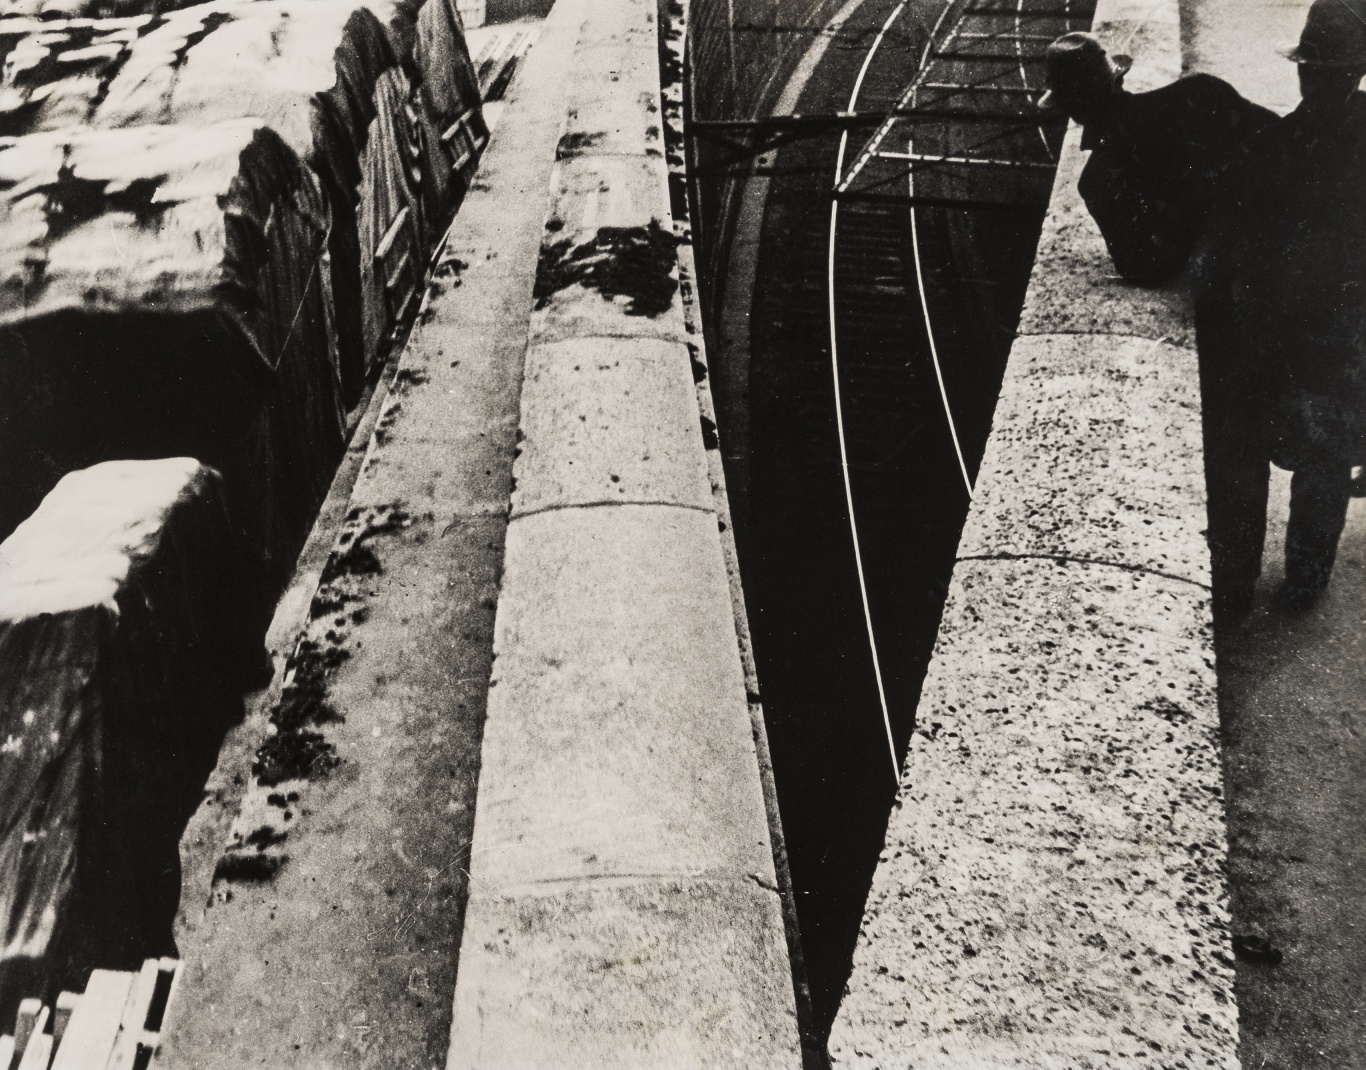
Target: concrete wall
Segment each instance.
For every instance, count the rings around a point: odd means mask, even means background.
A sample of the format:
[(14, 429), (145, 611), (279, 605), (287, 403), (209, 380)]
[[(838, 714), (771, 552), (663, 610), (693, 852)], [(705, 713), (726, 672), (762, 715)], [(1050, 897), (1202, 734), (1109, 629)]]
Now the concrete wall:
[[(445, 245), (432, 290), (387, 392), (381, 385), (346, 463), (354, 485), (336, 485), (272, 633), (290, 660), (284, 688), (267, 696), (229, 741), (185, 841), (186, 875), (178, 937), (185, 978), (170, 1014), (157, 1066), (203, 1069), (250, 1066), (381, 1068), (442, 1066), (448, 1049), (488, 690), (528, 331), (549, 188), (583, 11), (565, 3), (519, 70), (475, 182)], [(282, 771), (277, 759), (292, 753), (298, 761)]]
[[(1232, 1000), (1225, 867), (1226, 849), (1209, 599), (1196, 366), (1187, 300), (1178, 286), (1158, 293), (1120, 285), (1074, 187), (1084, 159), (1075, 128), (1067, 140), (1017, 342), (1011, 357), (882, 856), (869, 900), (850, 982), (829, 1046), (837, 1065), (943, 1067), (1237, 1066), (1237, 1014)], [(1180, 29), (1176, 1), (1101, 0), (1094, 25), (1112, 49), (1135, 56), (1130, 88), (1152, 88), (1180, 73)]]
[(449, 1067), (797, 1067), (800, 1061), (795, 1002), (758, 757), (681, 306), (660, 127), (657, 25), (653, 0), (559, 0), (584, 12), (541, 253), (521, 410), (521, 452), (516, 465), (470, 868), (470, 887), (452, 1029)]

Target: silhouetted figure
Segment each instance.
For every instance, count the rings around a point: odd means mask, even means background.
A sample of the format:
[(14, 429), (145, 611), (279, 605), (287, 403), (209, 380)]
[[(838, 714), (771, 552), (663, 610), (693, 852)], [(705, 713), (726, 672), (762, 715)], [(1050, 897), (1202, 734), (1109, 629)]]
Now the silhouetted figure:
[(1070, 32), (1050, 44), (1046, 57), (1049, 90), (1040, 105), (1060, 109), (1083, 128), (1082, 148), (1091, 152), (1077, 186), (1101, 232), (1118, 273), (1145, 284), (1162, 281), (1184, 267), (1207, 224), (1232, 169), (1252, 136), (1275, 120), (1275, 114), (1242, 98), (1228, 83), (1209, 75), (1193, 75), (1148, 93), (1129, 93), (1122, 85), (1132, 61), (1126, 56), (1109, 56), (1095, 36)]
[(1196, 313), (1204, 405), (1210, 544), (1217, 606), (1236, 617), (1247, 611), (1261, 566), (1270, 462), (1293, 472), (1283, 602), (1298, 609), (1313, 604), (1328, 584), (1349, 501), (1352, 465), (1366, 462), (1366, 96), (1357, 89), (1366, 72), (1366, 23), (1341, 0), (1315, 0), (1298, 45), (1289, 57), (1298, 63), (1302, 103), (1262, 133), (1251, 147), (1249, 164), (1214, 229), (1209, 254), (1199, 257)]

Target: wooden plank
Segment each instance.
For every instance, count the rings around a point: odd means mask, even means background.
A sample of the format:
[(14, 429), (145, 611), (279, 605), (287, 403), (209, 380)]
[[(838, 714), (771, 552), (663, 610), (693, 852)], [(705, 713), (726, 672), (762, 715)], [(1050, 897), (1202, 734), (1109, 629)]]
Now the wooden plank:
[(35, 1032), (30, 1039), (29, 1044), (19, 1065), (17, 1070), (48, 1070), (52, 1051), (52, 1036), (48, 1033), (39, 1033)]
[(165, 1019), (175, 995), (183, 971), (181, 961), (170, 957), (163, 957), (158, 964), (159, 975), (158, 980), (158, 990), (166, 992), (158, 1008), (153, 1008), (157, 1018), (148, 1021), (148, 1030), (157, 1033), (163, 1031)]
[(97, 969), (92, 972), (85, 991), (72, 1015), (60, 1048), (53, 1063), (53, 1070), (103, 1070), (111, 1055), (125, 1006), (135, 977), (132, 973)]
[(120, 1029), (108, 1064), (108, 1070), (132, 1070), (136, 1059), (138, 1043), (146, 1023), (148, 1013), (156, 988), (158, 973), (158, 962), (154, 959), (147, 959), (144, 963), (131, 987), (121, 1020)]
[[(39, 1013), (28, 1021), (30, 1032), (18, 1070), (47, 1070), (51, 1055), (52, 1039), (50, 1034), (44, 1032), (47, 1026), (51, 1010), (47, 1007), (40, 1005)], [(25, 1000), (26, 1005), (37, 1000)]]
[(409, 215), (409, 208), (405, 205), (394, 217), (376, 247), (374, 254), (375, 263), (383, 264), (404, 227)]
[(59, 1046), (71, 1016), (80, 998), (77, 994), (69, 991), (63, 991), (59, 995), (55, 1005), (52, 1030), (54, 1046)]
[(22, 1000), (17, 1013), (14, 1047), (16, 1051), (21, 1053), (25, 1051), (32, 1033), (36, 1031), (36, 1022), (43, 1009), (43, 1003), (34, 997)]

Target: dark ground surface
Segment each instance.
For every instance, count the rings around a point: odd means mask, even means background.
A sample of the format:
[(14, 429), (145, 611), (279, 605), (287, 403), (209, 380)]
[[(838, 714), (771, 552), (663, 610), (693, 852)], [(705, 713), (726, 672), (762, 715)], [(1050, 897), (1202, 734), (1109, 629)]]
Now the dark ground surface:
[[(1243, 1070), (1366, 1067), (1366, 501), (1353, 501), (1332, 582), (1324, 600), (1310, 612), (1294, 614), (1277, 608), (1273, 595), (1283, 573), (1283, 545), (1289, 474), (1273, 469), (1269, 531), (1255, 609), (1242, 628), (1217, 635), (1230, 845), (1230, 888), (1233, 928), (1238, 941), (1235, 989), (1239, 1010)], [(1285, 112), (1298, 103), (1295, 68), (1282, 54), (1298, 37), (1309, 0), (1181, 0), (1185, 67), (1224, 77), (1248, 98)]]
[(1283, 573), (1284, 512), (1288, 495), (1288, 472), (1273, 479), (1273, 510), (1257, 607), (1242, 629), (1219, 635), (1220, 706), (1225, 728), (1225, 763), (1229, 810), (1231, 903), (1238, 956), (1236, 983), (1245, 1070), (1298, 1070), (1305, 1067), (1366, 1068), (1366, 824), (1366, 500), (1353, 502), (1328, 596), (1309, 613), (1290, 613), (1275, 606), (1274, 593)]

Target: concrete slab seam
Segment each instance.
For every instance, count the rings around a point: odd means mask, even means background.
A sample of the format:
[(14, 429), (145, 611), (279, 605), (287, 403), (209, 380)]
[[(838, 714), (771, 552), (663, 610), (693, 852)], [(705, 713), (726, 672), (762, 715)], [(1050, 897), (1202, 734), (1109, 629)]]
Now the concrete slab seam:
[(1031, 330), (1017, 332), (1017, 338), (1044, 338), (1052, 336), (1076, 338), (1081, 337), (1092, 337), (1100, 339), (1133, 340), (1165, 345), (1193, 355), (1197, 352), (1194, 345), (1188, 345), (1167, 335), (1140, 335), (1124, 331), (1089, 330), (1075, 329)]
[(966, 554), (956, 558), (956, 562), (985, 561), (1050, 561), (1062, 564), (1084, 564), (1116, 569), (1122, 571), (1141, 573), (1190, 585), (1203, 591), (1210, 591), (1210, 585), (1180, 575), (1117, 561), (1070, 555), (1035, 553), (999, 553)]
[(624, 498), (619, 500), (611, 500), (547, 505), (516, 512), (510, 518), (510, 523), (553, 512), (609, 508), (621, 506), (642, 506), (686, 510), (714, 516), (715, 508), (665, 500), (639, 499)]

